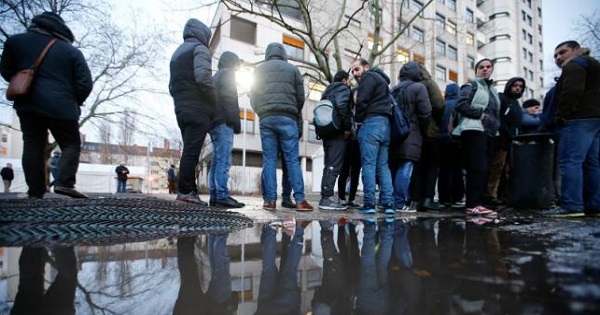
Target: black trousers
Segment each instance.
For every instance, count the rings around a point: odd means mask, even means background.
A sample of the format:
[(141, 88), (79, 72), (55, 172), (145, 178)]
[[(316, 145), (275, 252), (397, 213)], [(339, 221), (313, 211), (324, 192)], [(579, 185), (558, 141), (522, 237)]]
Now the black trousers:
[(183, 150), (180, 162), (180, 170), (178, 188), (179, 192), (183, 194), (188, 194), (192, 192), (196, 193), (198, 192), (196, 182), (196, 169), (202, 149), (209, 127), (211, 118), (207, 115), (204, 115), (200, 117), (191, 117), (183, 115), (177, 115), (177, 122), (181, 132), (183, 141)]
[(22, 163), (26, 182), (29, 188), (28, 195), (31, 197), (42, 198), (46, 191), (45, 172), (45, 152), (48, 141), (48, 130), (51, 132), (62, 152), (58, 167), (58, 178), (54, 181), (55, 186), (74, 187), (76, 180), (76, 174), (78, 169), (81, 144), (78, 121), (74, 120), (66, 120), (46, 117), (30, 113), (17, 112), (20, 121), (24, 144), (22, 159)]
[(350, 176), (350, 183), (349, 200), (354, 201), (356, 194), (360, 177), (361, 161), (360, 149), (359, 146), (358, 141), (353, 139), (354, 140), (346, 140), (346, 146), (344, 162), (338, 180), (338, 195), (340, 199), (345, 200), (346, 198), (346, 182)]
[(440, 169), (438, 183), (438, 191), (440, 203), (452, 203), (462, 201), (465, 192), (463, 174), (463, 155), (459, 143), (448, 138), (449, 139), (441, 139), (440, 146), (440, 156), (444, 158), (440, 158)]
[(479, 131), (472, 131), (463, 131), (461, 135), (461, 141), (464, 157), (464, 165), (466, 172), (466, 207), (471, 208), (482, 205), (483, 197), (485, 193), (487, 185), (487, 181), (489, 170), (489, 163), (488, 158), (491, 138), (483, 132)]
[(424, 138), (423, 141), (421, 157), (419, 162), (415, 163), (411, 178), (410, 191), (411, 200), (419, 202), (426, 198), (433, 199), (435, 195), (435, 189), (439, 174), (440, 154), (440, 138)]
[(324, 165), (321, 186), (321, 196), (325, 199), (334, 195), (334, 189), (338, 176), (342, 169), (344, 162), (344, 157), (346, 150), (346, 141), (342, 134), (334, 137), (326, 139), (323, 139), (324, 155)]

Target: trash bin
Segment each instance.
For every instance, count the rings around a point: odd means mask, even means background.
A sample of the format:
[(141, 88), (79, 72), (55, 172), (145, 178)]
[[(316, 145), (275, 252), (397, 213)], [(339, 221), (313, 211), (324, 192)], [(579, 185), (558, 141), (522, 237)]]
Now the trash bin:
[(527, 134), (514, 137), (511, 144), (510, 167), (510, 180), (509, 205), (516, 208), (542, 209), (550, 207), (554, 193), (553, 176), (554, 162), (554, 134), (548, 133), (536, 133), (534, 134)]

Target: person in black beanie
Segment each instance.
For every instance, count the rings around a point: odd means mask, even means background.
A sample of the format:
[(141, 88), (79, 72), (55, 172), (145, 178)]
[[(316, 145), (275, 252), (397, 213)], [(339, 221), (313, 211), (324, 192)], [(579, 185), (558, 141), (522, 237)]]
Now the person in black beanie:
[(542, 125), (541, 116), (541, 106), (540, 102), (534, 99), (529, 99), (523, 102), (523, 114), (522, 119), (521, 130), (522, 134), (533, 133), (539, 131)]
[(79, 161), (81, 143), (79, 129), (80, 108), (92, 91), (93, 83), (90, 70), (82, 53), (72, 45), (75, 39), (73, 33), (57, 13), (45, 12), (35, 16), (26, 32), (12, 36), (6, 40), (0, 61), (0, 73), (7, 82), (20, 71), (31, 67), (51, 40), (58, 39), (50, 48), (36, 72), (28, 94), (14, 100), (14, 107), (19, 118), (24, 141), (22, 160), (26, 183), (29, 187), (28, 194), (30, 198), (42, 198), (46, 191), (45, 174), (45, 155), (48, 129), (52, 134), (63, 153), (58, 166), (58, 176), (55, 181), (54, 192), (77, 198), (87, 198), (87, 196), (74, 188)]

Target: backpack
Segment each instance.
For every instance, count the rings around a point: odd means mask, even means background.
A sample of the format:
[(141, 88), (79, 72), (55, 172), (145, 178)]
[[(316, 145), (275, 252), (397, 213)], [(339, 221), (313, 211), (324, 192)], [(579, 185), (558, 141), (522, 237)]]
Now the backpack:
[[(544, 127), (551, 129), (554, 127), (554, 123), (557, 107), (557, 84), (548, 91), (544, 97), (543, 104), (543, 110), (540, 118)], [(585, 69), (589, 68), (588, 67), (588, 63), (586, 59), (579, 56), (571, 60), (577, 63)]]
[[(389, 97), (392, 109), (391, 130), (391, 142), (396, 144), (401, 143), (408, 137), (411, 131), (410, 121), (405, 112), (406, 111), (405, 100), (405, 91), (412, 83), (396, 89), (396, 97), (394, 97), (394, 94), (390, 89), (389, 93)], [(396, 101), (400, 99), (400, 102)]]
[(314, 117), (313, 121), (317, 138), (318, 139), (326, 138), (339, 133), (341, 125), (337, 112), (335, 105), (331, 101), (327, 99), (323, 99), (316, 103), (313, 111)]

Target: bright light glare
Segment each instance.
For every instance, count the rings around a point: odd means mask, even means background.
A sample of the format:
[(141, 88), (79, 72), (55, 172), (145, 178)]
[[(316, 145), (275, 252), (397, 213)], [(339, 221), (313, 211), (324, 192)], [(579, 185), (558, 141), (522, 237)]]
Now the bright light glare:
[(238, 93), (245, 93), (249, 92), (251, 88), (254, 81), (254, 75), (253, 77), (254, 68), (246, 67), (241, 67), (243, 68), (239, 68), (236, 72), (236, 82), (238, 89)]

